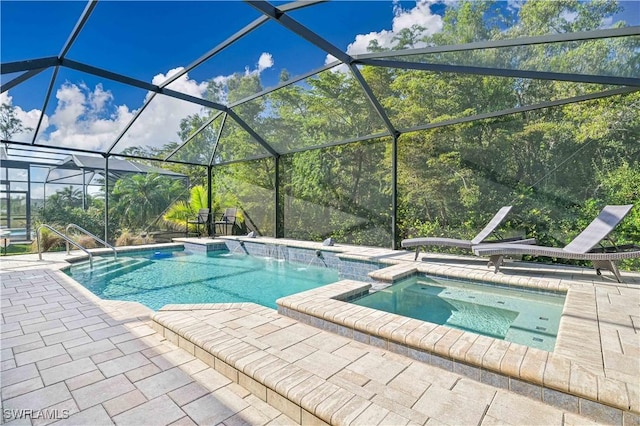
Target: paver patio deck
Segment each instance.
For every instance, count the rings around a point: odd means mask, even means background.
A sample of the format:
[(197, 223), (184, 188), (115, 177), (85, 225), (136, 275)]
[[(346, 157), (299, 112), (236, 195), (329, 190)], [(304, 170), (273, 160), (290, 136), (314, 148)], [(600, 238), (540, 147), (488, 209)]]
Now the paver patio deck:
[[(1, 365), (3, 421), (13, 424), (48, 424), (55, 419), (17, 419), (13, 409), (37, 410), (37, 416), (72, 415), (62, 422), (70, 424), (207, 424), (285, 424), (297, 420), (309, 425), (322, 419), (341, 424), (590, 424), (594, 421), (526, 397), (397, 354), (300, 323), (267, 308), (245, 305), (230, 305), (207, 310), (200, 307), (168, 307), (157, 319), (171, 317), (175, 327), (186, 329), (184, 337), (165, 329), (159, 335), (151, 326), (148, 309), (139, 304), (101, 300), (57, 270), (64, 265), (63, 255), (46, 253), (44, 263), (28, 257), (2, 259), (2, 336)], [(618, 306), (638, 306), (640, 277), (633, 275), (626, 285), (616, 285), (590, 271), (541, 265), (535, 270), (514, 263), (507, 279), (557, 276), (562, 281), (576, 281), (593, 291), (600, 331), (600, 359), (592, 358), (592, 368), (603, 376), (638, 384), (638, 316)], [(413, 254), (370, 249), (345, 251), (345, 255), (370, 259), (383, 258), (399, 265), (408, 264), (451, 272), (462, 265), (472, 274), (485, 274), (483, 262), (465, 262), (454, 256), (440, 256), (436, 262), (413, 262)], [(216, 328), (208, 333), (204, 349), (224, 352), (224, 359), (217, 363), (191, 340), (207, 327)], [(556, 349), (588, 358), (591, 352), (575, 344)], [(640, 403), (638, 387), (625, 388), (631, 405)], [(625, 424), (637, 424), (638, 416), (632, 414), (619, 420)], [(602, 387), (606, 382), (578, 382), (583, 386)], [(293, 407), (292, 398), (312, 411)], [(194, 319), (201, 323), (188, 327)]]
[(2, 421), (8, 425), (34, 424), (117, 425), (262, 424), (293, 424), (292, 420), (189, 353), (168, 341), (149, 326), (151, 310), (137, 303), (100, 300), (58, 271), (49, 268), (0, 273), (2, 305), (1, 368)]
[(195, 344), (195, 353), (212, 365), (224, 364), (225, 375), (242, 384), (301, 424), (320, 424), (353, 425), (384, 424), (391, 425), (424, 424), (474, 425), (487, 424), (597, 424), (594, 421), (511, 392), (481, 383), (461, 375), (419, 362), (393, 352), (355, 341), (296, 321), (261, 306), (246, 303), (239, 304), (167, 305), (154, 316), (157, 330), (171, 340)]

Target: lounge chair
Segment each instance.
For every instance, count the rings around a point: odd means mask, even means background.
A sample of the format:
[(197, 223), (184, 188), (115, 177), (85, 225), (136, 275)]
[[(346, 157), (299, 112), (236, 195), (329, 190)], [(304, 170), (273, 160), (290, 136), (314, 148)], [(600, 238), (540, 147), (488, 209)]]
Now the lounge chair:
[(402, 248), (410, 248), (415, 247), (416, 249), (414, 260), (418, 257), (421, 247), (430, 246), (444, 246), (461, 248), (471, 250), (473, 246), (484, 242), (490, 235), (494, 234), (499, 239), (494, 242), (500, 242), (505, 243), (513, 241), (523, 244), (535, 244), (535, 239), (523, 239), (523, 237), (518, 237), (506, 239), (502, 239), (496, 232), (496, 228), (501, 224), (513, 206), (504, 206), (499, 210), (480, 233), (479, 233), (471, 240), (467, 240), (438, 237), (425, 237), (405, 239), (401, 243)]
[(610, 205), (603, 208), (600, 214), (577, 236), (563, 248), (550, 247), (533, 245), (511, 244), (483, 244), (475, 245), (472, 249), (477, 256), (490, 256), (488, 266), (493, 265), (497, 273), (504, 262), (504, 256), (511, 255), (527, 255), (591, 261), (597, 274), (601, 276), (601, 270), (609, 270), (614, 274), (618, 282), (621, 282), (621, 277), (615, 262), (622, 259), (640, 257), (640, 247), (633, 245), (606, 247), (595, 249), (593, 248), (602, 242), (633, 207), (633, 205)]

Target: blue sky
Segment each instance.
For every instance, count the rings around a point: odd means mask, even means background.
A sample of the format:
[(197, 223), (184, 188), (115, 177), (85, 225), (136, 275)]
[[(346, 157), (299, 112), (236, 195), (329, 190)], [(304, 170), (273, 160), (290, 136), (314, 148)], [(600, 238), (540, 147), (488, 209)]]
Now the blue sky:
[[(97, 6), (87, 24), (69, 52), (68, 58), (149, 82), (156, 75), (190, 63), (240, 29), (260, 16), (259, 12), (241, 1), (197, 1), (193, 2), (147, 1), (138, 2), (102, 1)], [(268, 22), (221, 52), (191, 74), (200, 80), (255, 68), (262, 53), (269, 52), (275, 64), (264, 71), (260, 75), (265, 88), (277, 84), (280, 71), (285, 68), (294, 76), (322, 66), (327, 54), (274, 22)], [(2, 16), (2, 62), (8, 62), (57, 55), (86, 5), (80, 1), (47, 1), (43, 2), (3, 1), (0, 4)], [(390, 28), (393, 17), (393, 3), (385, 1), (364, 2), (338, 1), (303, 9), (292, 13), (293, 17), (316, 31), (340, 48), (345, 49), (357, 34), (365, 34)], [(41, 99), (32, 96), (24, 107), (31, 108), (41, 105)], [(31, 83), (32, 87), (43, 87), (50, 76), (42, 76), (43, 82)], [(145, 94), (134, 89), (125, 100)], [(100, 80), (87, 75), (85, 81), (94, 84)], [(402, 2), (402, 7), (411, 8), (416, 2)]]
[[(259, 12), (241, 1), (100, 1), (67, 58), (157, 84), (161, 83), (167, 75), (184, 67), (259, 16)], [(101, 150), (109, 146), (148, 95), (145, 91), (62, 68), (50, 104), (45, 111), (46, 132), (42, 143)], [(334, 1), (294, 11), (291, 16), (335, 45), (352, 53), (362, 52), (372, 38), (385, 45), (401, 29), (416, 23), (427, 27), (426, 34), (439, 31), (445, 6), (450, 0), (442, 2), (423, 0), (398, 2), (384, 1)], [(327, 53), (282, 28), (279, 24), (269, 21), (177, 82), (175, 89), (201, 97), (206, 80), (215, 78), (221, 81), (235, 72), (258, 73), (265, 88), (275, 85), (282, 68), (294, 76), (322, 66), (327, 60)], [(82, 1), (4, 1), (0, 1), (0, 55), (2, 63), (58, 55), (86, 4)], [(162, 104), (161, 100), (154, 100), (138, 134), (131, 137), (131, 144), (142, 141), (160, 145), (167, 142), (167, 134), (175, 135), (176, 120), (198, 111), (192, 106), (173, 101)], [(42, 108), (44, 95), (52, 69), (4, 94), (3, 103), (9, 95), (13, 106), (19, 106), (22, 120), (33, 128)], [(640, 2), (624, 2), (626, 12), (617, 18), (634, 25), (640, 24)], [(154, 134), (144, 135), (143, 129), (152, 126), (158, 130)], [(30, 135), (23, 135), (24, 141), (30, 140)]]

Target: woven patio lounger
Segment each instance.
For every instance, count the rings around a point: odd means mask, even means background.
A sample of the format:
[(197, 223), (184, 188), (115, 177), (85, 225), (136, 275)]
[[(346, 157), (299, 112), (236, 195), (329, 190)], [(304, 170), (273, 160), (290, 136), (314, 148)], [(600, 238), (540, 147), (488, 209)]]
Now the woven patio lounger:
[(400, 243), (403, 248), (410, 248), (415, 247), (416, 249), (414, 260), (418, 257), (421, 247), (430, 246), (444, 246), (461, 248), (471, 250), (473, 246), (483, 242), (488, 243), (505, 243), (513, 241), (522, 244), (535, 244), (535, 239), (523, 239), (523, 237), (518, 237), (506, 239), (499, 239), (494, 241), (485, 241), (492, 233), (499, 238), (495, 230), (502, 222), (512, 208), (512, 206), (504, 206), (496, 213), (483, 230), (478, 233), (472, 240), (468, 240), (438, 237), (425, 237), (405, 239)]
[(633, 205), (610, 205), (603, 208), (599, 215), (577, 236), (563, 248), (517, 244), (481, 244), (473, 246), (472, 251), (479, 256), (489, 256), (488, 266), (493, 265), (497, 273), (504, 262), (504, 256), (511, 255), (520, 255), (543, 256), (559, 258), (591, 261), (597, 274), (601, 275), (601, 270), (609, 270), (614, 274), (618, 282), (621, 282), (621, 276), (615, 262), (622, 259), (635, 258), (640, 258), (640, 247), (632, 245), (594, 249), (595, 246), (602, 242), (633, 207)]

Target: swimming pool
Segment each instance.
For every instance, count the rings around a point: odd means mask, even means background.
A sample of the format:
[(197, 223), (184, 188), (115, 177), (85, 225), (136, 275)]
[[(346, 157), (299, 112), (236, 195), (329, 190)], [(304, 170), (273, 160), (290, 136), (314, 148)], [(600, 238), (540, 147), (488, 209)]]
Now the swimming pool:
[(554, 349), (565, 296), (560, 294), (536, 292), (444, 279), (421, 276), (404, 280), (387, 288), (368, 295), (354, 301), (352, 303), (400, 315), (476, 333), (549, 351)]
[(234, 302), (252, 302), (276, 309), (275, 300), (281, 297), (318, 287), (338, 280), (338, 272), (334, 269), (287, 262), (270, 258), (220, 252), (211, 252), (207, 255), (180, 251), (154, 251), (119, 255), (117, 260), (107, 257), (95, 257), (93, 269), (86, 263), (73, 265), (65, 272), (102, 299), (137, 301), (155, 310), (167, 304), (219, 303)]

